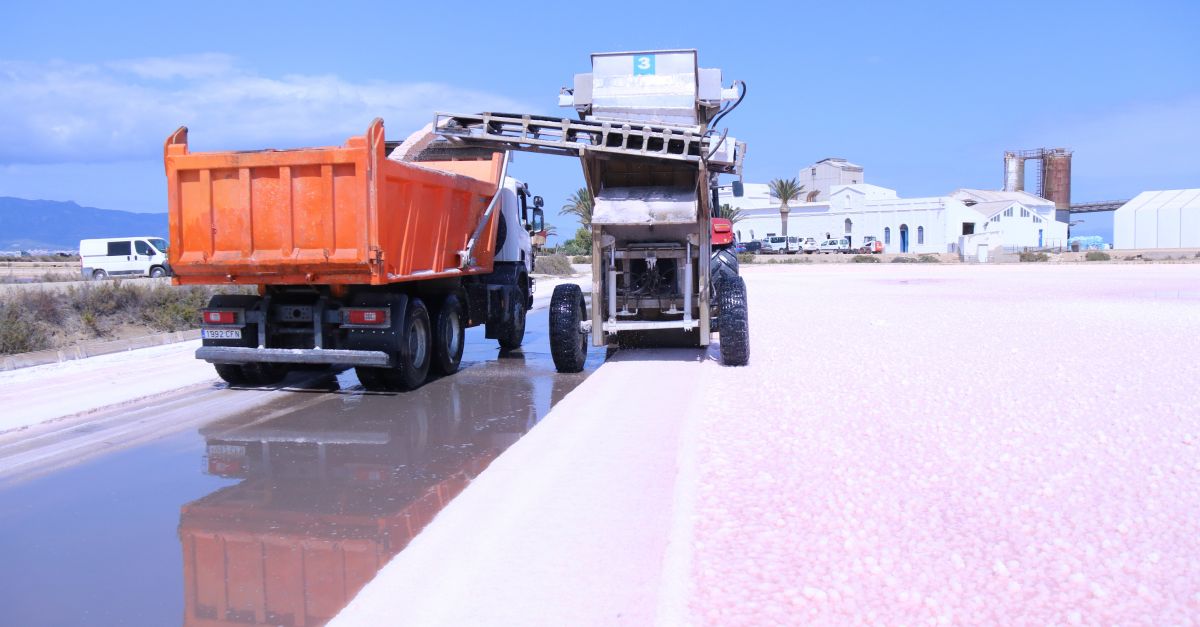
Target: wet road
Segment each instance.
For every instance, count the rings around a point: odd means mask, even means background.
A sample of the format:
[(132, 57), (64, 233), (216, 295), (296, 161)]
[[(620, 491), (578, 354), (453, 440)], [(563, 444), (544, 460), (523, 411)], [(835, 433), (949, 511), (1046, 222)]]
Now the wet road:
[(530, 315), (525, 350), (501, 356), (479, 328), (469, 330), (463, 370), (405, 394), (365, 393), (352, 372), (293, 375), (282, 389), (267, 391), (203, 387), (89, 418), (88, 422), (31, 432), (24, 443), (0, 441), (0, 600), (5, 624), (71, 625), (90, 624), (166, 625), (321, 624), (330, 618), (452, 498), (603, 361), (603, 351), (593, 348), (584, 374), (557, 375), (549, 356), (545, 310)]

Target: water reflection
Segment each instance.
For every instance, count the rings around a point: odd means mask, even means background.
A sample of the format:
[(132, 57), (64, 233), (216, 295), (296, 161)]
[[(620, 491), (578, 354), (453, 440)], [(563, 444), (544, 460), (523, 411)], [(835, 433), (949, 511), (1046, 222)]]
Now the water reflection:
[[(242, 480), (182, 507), (179, 530), (183, 553), (185, 625), (319, 625), (329, 620), (458, 493), (502, 452), (525, 433), (586, 375), (561, 376), (514, 357), (480, 364), (404, 395), (374, 395), (346, 389), (299, 409), (262, 408), (248, 423), (211, 425), (201, 431), (206, 441), (205, 472)], [(356, 382), (346, 373), (321, 383), (326, 389)]]

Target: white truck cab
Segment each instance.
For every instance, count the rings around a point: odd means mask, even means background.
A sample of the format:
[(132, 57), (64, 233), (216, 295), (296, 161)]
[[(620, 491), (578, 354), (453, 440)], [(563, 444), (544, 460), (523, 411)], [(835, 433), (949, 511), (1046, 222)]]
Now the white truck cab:
[(168, 244), (164, 238), (150, 236), (134, 236), (130, 237), (88, 239), (80, 240), (81, 274), (85, 280), (101, 280), (111, 277), (163, 277), (171, 275), (167, 255)]

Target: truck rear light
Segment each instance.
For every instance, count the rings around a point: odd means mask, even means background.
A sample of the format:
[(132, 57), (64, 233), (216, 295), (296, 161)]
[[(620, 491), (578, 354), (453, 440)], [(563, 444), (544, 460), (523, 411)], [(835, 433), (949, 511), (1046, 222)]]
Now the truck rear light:
[(344, 324), (360, 326), (381, 326), (390, 324), (389, 309), (357, 308), (344, 310)]
[(237, 323), (238, 316), (236, 311), (228, 310), (202, 310), (202, 323), (212, 325), (231, 325)]
[(714, 222), (712, 226), (713, 231), (717, 233), (727, 233), (732, 231), (731, 226), (728, 224), (720, 222)]

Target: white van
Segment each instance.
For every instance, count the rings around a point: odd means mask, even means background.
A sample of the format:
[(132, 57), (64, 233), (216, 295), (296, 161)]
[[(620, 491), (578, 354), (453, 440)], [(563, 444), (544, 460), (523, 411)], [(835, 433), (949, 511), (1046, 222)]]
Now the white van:
[(90, 239), (80, 240), (80, 252), (82, 265), (81, 272), (85, 280), (102, 280), (109, 277), (134, 276), (164, 277), (170, 275), (170, 268), (167, 257), (167, 242), (160, 237), (143, 236), (133, 237)]

